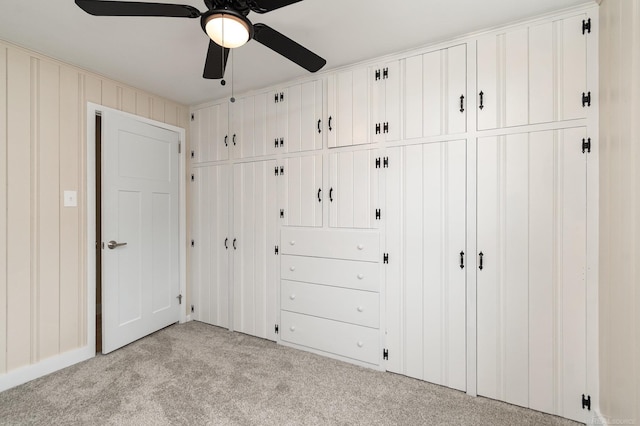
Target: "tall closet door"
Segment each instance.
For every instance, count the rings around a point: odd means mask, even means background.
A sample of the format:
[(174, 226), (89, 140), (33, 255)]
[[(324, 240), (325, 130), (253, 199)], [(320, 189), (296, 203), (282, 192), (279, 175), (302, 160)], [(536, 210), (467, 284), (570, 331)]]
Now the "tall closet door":
[(467, 255), (465, 245), (466, 211), (466, 140), (460, 140), (388, 149), (389, 167), (386, 171), (386, 251), (389, 257), (386, 280), (387, 345), (389, 352), (387, 370), (461, 390), (466, 390), (466, 298), (465, 260)]
[(228, 166), (223, 165), (197, 168), (193, 168), (193, 205), (192, 238), (194, 242), (192, 252), (192, 281), (194, 313), (192, 314), (195, 320), (222, 327), (229, 327), (229, 237), (230, 233), (229, 224), (229, 181), (230, 175)]
[(581, 406), (581, 395), (587, 393), (586, 384), (586, 160), (581, 148), (585, 128), (482, 138), (478, 140), (477, 221), (478, 262), (477, 281), (477, 394), (585, 422), (586, 418)]
[(276, 340), (274, 329), (276, 322), (276, 265), (274, 249), (277, 244), (277, 225), (275, 161), (263, 161), (233, 165), (233, 238), (230, 243), (233, 253), (233, 330), (267, 339)]
[(278, 197), (279, 203), (278, 208), (282, 211), (279, 224), (287, 226), (303, 226), (322, 227), (323, 193), (322, 189), (323, 181), (322, 155), (308, 155), (306, 156), (289, 158), (279, 162), (284, 168), (279, 168), (278, 185)]

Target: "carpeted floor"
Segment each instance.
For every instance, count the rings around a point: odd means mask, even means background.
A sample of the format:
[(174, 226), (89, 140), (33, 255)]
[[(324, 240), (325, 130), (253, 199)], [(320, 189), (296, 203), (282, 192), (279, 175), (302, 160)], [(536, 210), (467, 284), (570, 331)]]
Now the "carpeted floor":
[(10, 390), (0, 393), (0, 425), (61, 424), (161, 425), (165, 424), (218, 425), (576, 425), (571, 421), (487, 399), (470, 397), (463, 393), (398, 375), (378, 372), (281, 346), (274, 343), (195, 322), (169, 327), (108, 355), (95, 358)]

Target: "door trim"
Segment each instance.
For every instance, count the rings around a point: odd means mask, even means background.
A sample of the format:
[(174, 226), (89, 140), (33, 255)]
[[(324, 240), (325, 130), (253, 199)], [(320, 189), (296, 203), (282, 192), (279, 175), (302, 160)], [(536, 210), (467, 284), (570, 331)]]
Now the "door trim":
[[(151, 125), (178, 133), (181, 144), (185, 145), (186, 135), (186, 130), (182, 128), (88, 102), (86, 113), (86, 189), (87, 199), (85, 205), (86, 212), (84, 216), (87, 232), (86, 250), (87, 260), (87, 285), (86, 290), (87, 302), (86, 345), (95, 348), (96, 330), (95, 306), (96, 288), (96, 259), (95, 255), (96, 233), (95, 214), (96, 190), (95, 129), (96, 125), (94, 117), (108, 111), (113, 114), (118, 114)], [(180, 292), (185, 298), (185, 305), (180, 311), (179, 323), (185, 323), (188, 319), (186, 312), (186, 249), (187, 245), (186, 222), (186, 148), (183, 146), (179, 155), (179, 240), (180, 244), (179, 251), (179, 264)]]

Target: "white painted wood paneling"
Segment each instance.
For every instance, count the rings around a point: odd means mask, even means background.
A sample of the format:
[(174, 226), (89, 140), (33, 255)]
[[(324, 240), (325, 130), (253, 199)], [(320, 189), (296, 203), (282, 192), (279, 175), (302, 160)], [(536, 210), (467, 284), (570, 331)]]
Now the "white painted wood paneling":
[(322, 227), (322, 221), (322, 169), (322, 155), (308, 155), (306, 156), (289, 158), (281, 162), (284, 166), (284, 174), (280, 174), (278, 178), (279, 191), (287, 191), (281, 198), (285, 202), (278, 207), (285, 210), (284, 218), (280, 220), (281, 225), (296, 226), (305, 226)]
[(336, 147), (370, 143), (369, 136), (369, 72), (367, 67), (341, 72), (334, 76), (329, 77), (328, 107), (329, 126), (329, 147)]
[(253, 130), (254, 137), (254, 152), (256, 156), (262, 156), (267, 154), (267, 145), (268, 141), (267, 136), (267, 93), (255, 95), (254, 102), (254, 132)]
[(386, 250), (389, 254), (389, 264), (384, 266), (387, 271), (386, 312), (387, 342), (390, 353), (387, 370), (462, 390), (466, 390), (466, 288), (465, 269), (460, 267), (461, 251), (466, 257), (465, 240), (466, 210), (466, 140), (454, 141), (388, 149), (389, 164), (386, 177), (387, 223)]
[[(8, 286), (7, 275), (8, 268), (7, 259), (7, 195), (8, 191), (7, 184), (8, 178), (6, 173), (0, 173), (0, 321), (4, 324), (8, 322), (7, 313), (7, 303), (8, 297), (7, 290)], [(7, 146), (7, 102), (0, 102), (0, 169), (7, 170), (8, 165)], [(0, 99), (7, 99), (7, 49), (2, 45), (0, 45)], [(7, 369), (6, 358), (7, 360), (7, 326), (0, 328), (0, 374), (6, 373)]]
[(400, 109), (401, 101), (400, 78), (400, 62), (396, 60), (374, 66), (370, 68), (369, 75), (371, 79), (371, 123), (370, 127), (371, 135), (372, 142), (393, 141), (400, 139)]
[(478, 394), (582, 421), (585, 415), (578, 401), (586, 386), (586, 281), (586, 156), (581, 149), (585, 128), (562, 130), (482, 138), (478, 140), (478, 250), (483, 253), (483, 269), (478, 271)]

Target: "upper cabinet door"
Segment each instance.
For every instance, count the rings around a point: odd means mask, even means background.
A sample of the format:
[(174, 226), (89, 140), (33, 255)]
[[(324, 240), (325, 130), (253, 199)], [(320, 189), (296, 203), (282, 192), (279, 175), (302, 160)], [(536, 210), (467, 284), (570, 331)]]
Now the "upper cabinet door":
[(328, 117), (329, 147), (338, 147), (369, 143), (368, 121), (369, 113), (369, 93), (368, 68), (361, 68), (353, 70), (345, 71), (329, 77), (329, 106)]
[(193, 163), (199, 163), (228, 160), (228, 138), (226, 138), (228, 127), (228, 105), (225, 101), (224, 103), (219, 104), (200, 109), (192, 112), (191, 127), (191, 150), (190, 157)]
[(582, 30), (583, 20), (587, 19), (585, 13), (573, 17), (481, 37), (477, 42), (478, 129), (482, 130), (548, 122), (585, 118), (587, 109), (583, 106), (582, 95), (588, 93), (586, 74), (587, 65), (586, 48), (586, 36)]
[(267, 134), (267, 154), (287, 153), (288, 115), (288, 94), (286, 89), (276, 90), (267, 94), (266, 130)]
[(322, 109), (323, 105), (322, 84), (322, 80), (308, 82), (300, 85), (291, 86), (287, 89), (288, 95), (288, 127), (286, 148), (288, 152), (296, 152), (316, 150), (322, 148)]
[(371, 94), (371, 138), (373, 142), (400, 140), (400, 70), (399, 61), (393, 61), (381, 65), (370, 68), (370, 74), (372, 81)]
[(322, 227), (322, 202), (324, 198), (322, 188), (322, 155), (308, 155), (280, 160), (276, 169), (278, 186), (278, 210), (280, 214), (280, 224), (286, 226), (299, 226)]
[(405, 59), (404, 76), (405, 80), (403, 97), (405, 117), (404, 124), (404, 139), (410, 139), (461, 133), (466, 131), (467, 96), (466, 89), (466, 44)]

